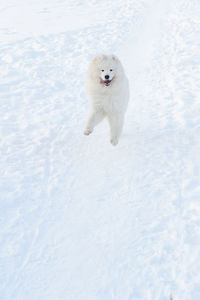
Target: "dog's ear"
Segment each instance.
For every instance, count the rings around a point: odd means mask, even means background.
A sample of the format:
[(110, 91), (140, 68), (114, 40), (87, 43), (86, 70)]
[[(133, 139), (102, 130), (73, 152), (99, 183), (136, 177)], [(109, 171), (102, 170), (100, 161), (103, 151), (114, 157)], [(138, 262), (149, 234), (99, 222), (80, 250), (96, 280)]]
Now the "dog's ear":
[(118, 61), (119, 60), (117, 56), (115, 55), (111, 55), (111, 57), (114, 61)]
[(93, 58), (92, 61), (93, 62), (95, 63), (101, 60), (105, 59), (105, 55), (101, 54), (99, 54)]

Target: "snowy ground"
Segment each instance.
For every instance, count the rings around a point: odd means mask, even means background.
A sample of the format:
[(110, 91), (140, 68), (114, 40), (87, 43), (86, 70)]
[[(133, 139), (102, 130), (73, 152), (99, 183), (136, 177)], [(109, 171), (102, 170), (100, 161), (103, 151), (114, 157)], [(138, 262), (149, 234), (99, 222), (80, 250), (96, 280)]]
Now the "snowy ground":
[[(174, 300), (200, 300), (200, 84), (200, 0), (128, 0), (124, 1), (96, 0), (27, 0), (2, 0), (0, 6), (0, 104), (0, 274), (0, 300), (169, 300), (171, 294)], [(131, 98), (123, 135), (117, 148), (109, 144), (108, 126), (103, 122), (89, 138), (82, 134), (88, 111), (88, 105), (84, 87), (85, 73), (88, 63), (92, 56), (100, 52), (118, 54), (124, 65), (130, 82)]]

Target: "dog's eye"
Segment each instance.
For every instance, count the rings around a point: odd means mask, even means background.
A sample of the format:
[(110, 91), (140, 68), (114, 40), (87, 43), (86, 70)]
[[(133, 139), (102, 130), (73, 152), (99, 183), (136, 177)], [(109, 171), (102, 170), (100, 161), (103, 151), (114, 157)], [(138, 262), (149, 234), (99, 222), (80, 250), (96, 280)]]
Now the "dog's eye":
[(104, 72), (104, 70), (100, 70), (103, 72)]
[(111, 72), (114, 70), (110, 69)]

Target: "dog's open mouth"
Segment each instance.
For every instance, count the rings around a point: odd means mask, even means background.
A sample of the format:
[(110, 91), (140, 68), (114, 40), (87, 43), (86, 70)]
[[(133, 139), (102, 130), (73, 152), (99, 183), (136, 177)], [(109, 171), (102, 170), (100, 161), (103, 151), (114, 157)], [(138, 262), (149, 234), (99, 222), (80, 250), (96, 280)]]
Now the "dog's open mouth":
[(109, 86), (112, 81), (113, 80), (104, 80), (100, 79), (100, 84), (102, 84), (106, 86)]

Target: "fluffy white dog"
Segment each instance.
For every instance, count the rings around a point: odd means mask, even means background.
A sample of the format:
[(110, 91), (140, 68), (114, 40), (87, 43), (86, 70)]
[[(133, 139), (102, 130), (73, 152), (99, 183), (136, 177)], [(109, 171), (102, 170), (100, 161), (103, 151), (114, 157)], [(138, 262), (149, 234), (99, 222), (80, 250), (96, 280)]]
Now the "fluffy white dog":
[(113, 145), (117, 145), (120, 135), (122, 131), (124, 120), (124, 116), (127, 108), (129, 97), (129, 88), (128, 81), (126, 77), (121, 63), (118, 58), (114, 55), (103, 55), (101, 54), (95, 57), (94, 57), (90, 64), (87, 77), (86, 87), (89, 99), (90, 107), (90, 112), (84, 132), (85, 135), (89, 135), (93, 131), (94, 127), (105, 118), (106, 116), (108, 120), (110, 125), (110, 140)]

